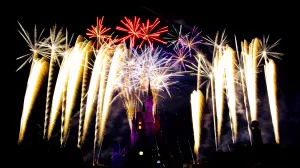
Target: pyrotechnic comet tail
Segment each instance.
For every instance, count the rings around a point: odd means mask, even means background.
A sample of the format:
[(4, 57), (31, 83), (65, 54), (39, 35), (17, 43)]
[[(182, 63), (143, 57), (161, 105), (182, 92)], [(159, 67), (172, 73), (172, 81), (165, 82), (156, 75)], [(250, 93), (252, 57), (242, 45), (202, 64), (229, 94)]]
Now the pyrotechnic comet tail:
[(250, 111), (251, 121), (257, 120), (257, 90), (256, 86), (257, 74), (257, 61), (258, 55), (259, 39), (256, 38), (252, 40), (248, 48), (248, 45), (246, 40), (245, 39), (244, 44), (242, 41), (242, 54), (244, 66), (245, 78), (247, 90), (248, 99), (249, 101)]
[(228, 104), (230, 116), (230, 122), (231, 120), (233, 138), (232, 139), (234, 144), (236, 142), (237, 134), (237, 123), (236, 104), (236, 100), (235, 77), (235, 66), (236, 62), (235, 59), (235, 55), (233, 49), (228, 46), (226, 46), (226, 50), (224, 52), (224, 58), (226, 82), (226, 88), (227, 92)]
[(264, 68), (265, 72), (265, 76), (267, 87), (269, 102), (271, 115), (272, 121), (275, 137), (276, 143), (280, 143), (279, 129), (278, 122), (278, 116), (277, 99), (277, 95), (276, 76), (276, 66), (273, 60), (269, 59)]
[(72, 51), (71, 48), (63, 59), (62, 65), (61, 65), (54, 91), (52, 104), (51, 109), (48, 132), (48, 141), (52, 135), (55, 124), (58, 116), (62, 107), (63, 90), (67, 87), (67, 84), (69, 72), (69, 66), (70, 68), (69, 61), (69, 55)]
[(34, 60), (35, 62), (32, 68), (32, 72), (30, 73), (27, 85), (24, 101), (22, 114), (20, 126), (19, 137), (18, 143), (20, 144), (23, 140), (27, 125), (28, 120), (32, 110), (33, 106), (43, 82), (43, 81), (46, 77), (48, 72), (49, 65), (45, 58), (40, 59)]
[(84, 123), (85, 110), (86, 100), (86, 96), (88, 89), (88, 81), (89, 69), (88, 65), (92, 52), (92, 42), (90, 41), (85, 47), (83, 53), (84, 51), (84, 66), (82, 80), (81, 98), (80, 107), (79, 128), (78, 126), (78, 141), (77, 146), (80, 147), (81, 143), (82, 128)]
[(47, 138), (49, 119), (51, 107), (53, 90), (54, 78), (54, 73), (56, 62), (60, 62), (59, 61), (57, 57), (58, 54), (57, 51), (65, 46), (62, 45), (63, 41), (64, 43), (65, 38), (62, 33), (62, 29), (60, 29), (57, 33), (56, 30), (56, 25), (51, 29), (50, 30), (50, 35), (48, 39), (40, 45), (47, 47), (51, 50), (50, 59), (50, 65), (48, 79), (47, 92), (46, 105), (45, 114), (44, 127), (43, 138), (45, 139)]
[(70, 56), (70, 71), (68, 81), (67, 91), (66, 100), (65, 122), (64, 127), (64, 134), (63, 138), (65, 142), (66, 140), (72, 114), (73, 111), (75, 106), (76, 96), (78, 95), (79, 89), (82, 79), (82, 75), (84, 67), (82, 66), (84, 62), (84, 58), (85, 50), (81, 50), (86, 44), (87, 43), (79, 42), (83, 39), (80, 35), (77, 39), (75, 46)]
[[(103, 112), (103, 105), (106, 87), (106, 82), (109, 70), (110, 63), (110, 55), (106, 55), (105, 53), (103, 60), (102, 65), (100, 72), (100, 82), (98, 94), (98, 99), (96, 115), (95, 133), (94, 142), (93, 163), (94, 161), (94, 164), (96, 160), (95, 156), (96, 152), (96, 148), (99, 147), (101, 148), (102, 140), (100, 133), (101, 129), (102, 116)], [(100, 153), (100, 148), (99, 151)]]
[(102, 47), (98, 53), (95, 60), (93, 68), (88, 91), (87, 96), (86, 108), (85, 113), (84, 119), (83, 126), (80, 130), (79, 128), (80, 133), (82, 130), (82, 133), (78, 138), (80, 145), (85, 141), (87, 135), (88, 129), (90, 123), (90, 119), (94, 110), (95, 106), (96, 105), (95, 100), (97, 100), (96, 96), (98, 95), (99, 86), (100, 82), (100, 77), (103, 63), (102, 62), (103, 58), (105, 55), (105, 54)]
[(196, 91), (194, 90), (191, 95), (190, 101), (192, 109), (191, 111), (192, 113), (193, 132), (194, 134), (194, 152), (198, 159), (200, 158), (199, 155), (199, 151), (201, 143), (201, 132), (202, 124), (201, 126), (203, 111), (204, 101), (204, 97), (201, 91), (199, 90)]

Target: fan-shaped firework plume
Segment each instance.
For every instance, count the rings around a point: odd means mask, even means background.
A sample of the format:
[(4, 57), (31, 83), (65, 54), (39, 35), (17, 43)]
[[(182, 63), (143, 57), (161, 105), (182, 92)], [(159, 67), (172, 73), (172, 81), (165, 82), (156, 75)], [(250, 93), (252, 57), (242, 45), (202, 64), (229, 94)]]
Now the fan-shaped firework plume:
[(161, 43), (166, 44), (166, 42), (160, 39), (159, 38), (162, 33), (168, 32), (168, 27), (166, 26), (159, 29), (155, 31), (155, 30), (157, 26), (160, 22), (158, 18), (151, 24), (150, 25), (150, 20), (148, 19), (145, 25), (143, 22), (142, 25), (140, 29), (141, 31), (141, 35), (142, 41), (140, 45), (139, 44), (139, 48), (141, 48), (144, 42), (148, 42), (148, 43), (153, 50), (153, 42), (156, 41)]
[(97, 16), (96, 23), (96, 27), (92, 25), (91, 28), (92, 29), (87, 29), (87, 31), (86, 35), (90, 38), (96, 38), (96, 47), (94, 47), (98, 50), (101, 44), (105, 43), (106, 42), (110, 42), (111, 40), (111, 35), (105, 34), (112, 28), (107, 28), (103, 26), (103, 25), (104, 15), (100, 20)]
[(63, 90), (67, 87), (68, 78), (69, 74), (69, 70), (70, 66), (69, 61), (69, 56), (72, 51), (71, 48), (63, 59), (58, 76), (55, 87), (51, 109), (48, 132), (48, 141), (52, 135), (55, 124), (58, 116), (62, 107)]
[(117, 25), (116, 30), (122, 31), (127, 33), (129, 34), (124, 37), (120, 38), (119, 41), (127, 41), (125, 40), (130, 39), (130, 47), (134, 47), (136, 38), (140, 38), (141, 33), (140, 32), (140, 18), (139, 18), (135, 16), (133, 22), (127, 18), (125, 17), (124, 16), (125, 21), (121, 20), (121, 22), (125, 27), (125, 28), (118, 26)]
[[(82, 42), (83, 39), (82, 36), (78, 36), (74, 47), (71, 54), (70, 53), (69, 60), (70, 67), (69, 71), (72, 73), (69, 73), (66, 97), (66, 105), (64, 119), (64, 124), (63, 133), (64, 131), (63, 138), (62, 136), (63, 142), (61, 143), (65, 143), (69, 128), (71, 118), (73, 110), (74, 110), (76, 97), (77, 96), (79, 91), (78, 90), (82, 81), (82, 75), (84, 67), (83, 65), (84, 63), (84, 56), (85, 52), (84, 47), (86, 46), (86, 42)], [(88, 45), (91, 43), (87, 44)]]
[[(120, 70), (120, 65), (122, 61), (123, 55), (125, 54), (125, 50), (123, 45), (119, 45), (116, 49), (112, 58), (107, 79), (104, 96), (102, 108), (102, 111), (100, 111), (101, 118), (100, 123), (100, 128), (96, 131), (100, 131), (96, 134), (98, 134), (98, 142), (102, 143), (105, 129), (105, 126), (108, 115), (110, 108), (112, 102), (111, 102), (113, 95), (115, 83), (118, 74)], [(95, 159), (92, 161), (96, 161)]]
[(221, 48), (217, 50), (216, 53), (215, 57), (213, 61), (214, 75), (215, 92), (216, 106), (217, 125), (218, 144), (220, 144), (221, 131), (223, 118), (223, 114), (224, 98), (224, 84), (225, 80), (224, 75), (224, 60), (222, 48)]
[(256, 89), (257, 81), (257, 72), (258, 62), (257, 64), (258, 54), (259, 44), (260, 42), (258, 38), (254, 38), (256, 39), (253, 39), (249, 46), (248, 45), (247, 41), (242, 42), (242, 55), (244, 67), (245, 78), (247, 90), (248, 99), (250, 108), (250, 113), (251, 121), (257, 120), (257, 87)]
[[(90, 68), (89, 70), (88, 64), (91, 57), (92, 52), (91, 48), (92, 49), (91, 43), (90, 42), (90, 46), (89, 43), (85, 46), (84, 53), (84, 65), (82, 83), (81, 96), (80, 109), (79, 126), (79, 130), (82, 130), (82, 128), (84, 124), (84, 118), (86, 111), (85, 113), (86, 107), (86, 98), (88, 90), (89, 78)], [(78, 131), (78, 142), (77, 146), (80, 147), (81, 142), (80, 141), (82, 133), (82, 131)]]
[(278, 118), (277, 98), (277, 93), (276, 78), (276, 66), (273, 60), (269, 59), (266, 63), (264, 67), (265, 72), (265, 76), (267, 87), (267, 89), (269, 101), (271, 115), (273, 127), (274, 132), (275, 136), (276, 143), (279, 143), (280, 141), (279, 131)]
[(200, 144), (201, 136), (201, 131), (202, 125), (201, 125), (203, 113), (204, 99), (204, 97), (201, 91), (199, 90), (196, 91), (194, 90), (191, 95), (190, 101), (191, 105), (192, 119), (193, 126), (194, 140), (194, 152), (196, 155), (198, 160), (200, 158), (199, 155)]
[(62, 32), (62, 29), (60, 29), (57, 33), (56, 28), (57, 28), (56, 25), (51, 28), (50, 31), (50, 36), (42, 43), (41, 44), (42, 46), (47, 47), (50, 54), (48, 54), (50, 57), (50, 65), (48, 78), (47, 93), (46, 103), (45, 116), (44, 127), (43, 138), (46, 139), (48, 130), (49, 119), (51, 107), (52, 98), (53, 90), (55, 69), (56, 63), (59, 63), (58, 56), (60, 55), (60, 51), (64, 48), (64, 45), (61, 44), (65, 41), (65, 37)]
[(235, 54), (232, 48), (231, 48), (227, 46), (225, 51), (224, 52), (224, 58), (226, 82), (227, 97), (228, 101), (229, 113), (232, 130), (232, 135), (233, 133), (232, 139), (234, 144), (236, 142), (237, 134), (237, 123), (236, 104), (236, 93), (235, 78), (236, 80), (235, 73), (235, 67), (236, 63)]
[(44, 53), (48, 49), (38, 44), (40, 43), (42, 39), (41, 38), (44, 31), (44, 28), (41, 32), (39, 36), (38, 37), (37, 31), (37, 27), (35, 26), (34, 30), (34, 34), (33, 41), (32, 41), (28, 32), (24, 30), (23, 26), (18, 22), (19, 25), (21, 29), (21, 31), (17, 30), (26, 42), (31, 52), (22, 56), (18, 57), (17, 60), (22, 59), (20, 58), (28, 57), (24, 62), (16, 71), (18, 71), (23, 67), (29, 62), (29, 63), (32, 61), (32, 66), (30, 67), (32, 68), (34, 61), (33, 62), (32, 60), (37, 60), (38, 56), (38, 54), (44, 55)]
[(100, 73), (102, 65), (103, 53), (101, 49), (100, 49), (98, 53), (94, 62), (92, 73), (90, 80), (90, 82), (87, 94), (87, 99), (85, 107), (86, 107), (84, 115), (83, 125), (79, 125), (78, 136), (78, 146), (82, 145), (82, 144), (85, 140), (90, 122), (90, 119), (92, 115), (92, 113), (95, 107), (96, 103), (95, 104), (96, 96), (97, 94), (99, 89)]
[(36, 63), (33, 64), (31, 72), (29, 76), (25, 95), (21, 120), (18, 143), (20, 143), (23, 141), (28, 121), (30, 115), (35, 101), (42, 85), (43, 80), (45, 80), (48, 72), (49, 63), (43, 58), (41, 59), (32, 60)]

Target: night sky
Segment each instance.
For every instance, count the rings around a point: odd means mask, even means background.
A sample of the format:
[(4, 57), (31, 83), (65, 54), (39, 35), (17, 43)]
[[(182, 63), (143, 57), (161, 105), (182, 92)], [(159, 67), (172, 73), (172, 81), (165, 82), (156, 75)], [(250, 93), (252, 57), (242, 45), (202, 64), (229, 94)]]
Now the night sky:
[[(263, 35), (270, 35), (270, 43), (274, 42), (281, 38), (281, 42), (274, 50), (285, 54), (281, 60), (276, 59), (278, 78), (278, 96), (279, 108), (281, 141), (283, 145), (292, 145), (300, 142), (300, 92), (298, 56), (300, 52), (296, 52), (299, 48), (296, 44), (298, 37), (299, 30), (296, 26), (298, 20), (296, 15), (297, 11), (293, 8), (294, 4), (264, 4), (258, 3), (250, 5), (245, 3), (252, 3), (249, 1), (239, 4), (228, 4), (224, 2), (218, 5), (213, 2), (211, 4), (199, 2), (199, 5), (190, 3), (182, 4), (181, 3), (171, 6), (155, 4), (149, 6), (129, 5), (115, 7), (113, 3), (109, 5), (102, 4), (72, 5), (68, 7), (65, 5), (60, 6), (51, 5), (47, 7), (39, 4), (35, 9), (36, 13), (25, 11), (31, 11), (31, 8), (18, 13), (15, 22), (15, 31), (16, 53), (15, 58), (27, 53), (26, 43), (18, 33), (19, 26), (16, 21), (19, 21), (23, 26), (31, 35), (33, 32), (34, 24), (36, 24), (39, 32), (45, 27), (45, 36), (47, 36), (50, 28), (56, 23), (58, 28), (66, 27), (70, 33), (74, 33), (74, 37), (81, 35), (85, 35), (86, 29), (95, 24), (97, 16), (105, 16), (104, 23), (105, 27), (110, 27), (114, 30), (124, 16), (131, 18), (134, 16), (140, 16), (142, 20), (151, 19), (152, 21), (158, 16), (161, 21), (161, 25), (169, 25), (179, 23), (184, 24), (184, 29), (189, 30), (196, 25), (201, 32), (202, 36), (214, 37), (217, 31), (222, 31), (225, 29), (228, 36), (229, 44), (234, 48), (234, 34), (239, 42), (245, 39), (249, 41), (256, 37), (262, 38)], [(189, 96), (191, 92), (196, 86), (196, 79), (189, 77), (180, 79), (180, 83), (172, 89), (173, 97), (162, 101), (159, 107), (161, 115), (161, 124), (170, 142), (176, 144), (177, 136), (185, 157), (190, 157), (188, 147), (188, 139), (193, 144), (192, 128), (190, 116), (190, 111)], [(129, 129), (124, 110), (116, 107), (121, 107), (121, 103), (116, 102), (114, 105), (115, 109), (108, 122), (106, 141), (103, 145), (109, 153), (115, 141), (120, 140), (123, 145), (126, 144), (126, 140)], [(271, 120), (267, 103), (268, 101), (265, 83), (263, 79), (264, 75), (262, 71), (259, 75), (258, 90), (258, 113), (265, 142), (270, 142), (274, 140), (271, 124)], [(30, 65), (27, 66), (15, 74), (15, 81), (18, 85), (15, 92), (15, 102), (16, 126), (15, 141), (17, 142), (18, 133), (23, 102)], [(34, 109), (32, 118), (30, 121), (29, 134), (35, 134), (33, 130), (41, 132), (36, 125), (39, 124), (43, 128), (42, 120), (43, 121), (45, 102), (45, 93), (41, 93)], [(208, 150), (215, 145), (211, 136), (212, 128), (208, 120), (210, 119), (208, 114), (205, 122), (207, 129), (203, 130), (205, 138), (201, 141)], [(212, 48), (204, 45), (199, 45), (199, 48), (209, 57)], [(15, 70), (21, 65), (22, 61), (18, 60), (14, 63)], [(70, 137), (70, 143), (77, 140), (76, 133), (74, 133), (74, 137)], [(239, 136), (240, 141), (248, 141), (246, 136)], [(227, 126), (224, 122), (224, 133), (229, 135)], [(211, 113), (210, 107), (206, 107), (205, 113)], [(76, 115), (72, 124), (76, 127)], [(230, 138), (226, 139), (224, 138), (229, 144)], [(46, 86), (44, 86), (44, 92), (46, 91)], [(85, 153), (89, 153), (87, 149)]]

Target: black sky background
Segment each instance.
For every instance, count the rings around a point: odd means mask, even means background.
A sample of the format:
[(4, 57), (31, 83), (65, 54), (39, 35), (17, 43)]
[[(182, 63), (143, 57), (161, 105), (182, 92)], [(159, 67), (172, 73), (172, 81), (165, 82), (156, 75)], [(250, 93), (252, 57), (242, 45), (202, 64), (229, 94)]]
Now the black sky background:
[[(198, 2), (199, 4), (181, 2), (177, 4), (173, 3), (169, 5), (152, 4), (147, 6), (135, 5), (124, 5), (115, 6), (116, 1), (106, 5), (102, 3), (91, 3), (71, 6), (65, 5), (59, 6), (44, 4), (34, 8), (36, 13), (32, 13), (31, 8), (18, 13), (16, 18), (31, 35), (33, 32), (34, 24), (36, 24), (39, 32), (42, 28), (46, 28), (45, 35), (48, 35), (49, 28), (56, 23), (58, 27), (67, 27), (68, 31), (75, 34), (74, 38), (81, 34), (85, 36), (86, 29), (95, 24), (96, 17), (105, 16), (104, 21), (104, 25), (113, 29), (120, 24), (120, 20), (125, 16), (132, 18), (134, 16), (140, 16), (142, 20), (149, 18), (153, 20), (158, 16), (161, 20), (163, 25), (168, 25), (179, 22), (184, 24), (187, 29), (196, 25), (203, 35), (207, 35), (213, 38), (217, 31), (222, 31), (226, 29), (230, 45), (234, 48), (234, 34), (239, 42), (245, 39), (249, 41), (256, 36), (260, 38), (264, 35), (270, 35), (270, 41), (273, 42), (281, 38), (281, 42), (274, 50), (285, 54), (281, 60), (275, 60), (278, 66), (277, 72), (278, 74), (279, 98), (284, 107), (284, 115), (282, 115), (280, 128), (282, 135), (282, 143), (288, 145), (295, 144), (300, 142), (300, 110), (299, 63), (298, 59), (299, 55), (298, 48), (299, 30), (297, 24), (299, 24), (299, 18), (297, 15), (299, 9), (295, 9), (295, 4), (284, 4), (283, 2), (273, 3), (267, 3), (244, 1), (237, 3), (221, 2)], [(178, 135), (186, 149), (187, 139), (192, 140), (190, 117), (189, 93), (177, 91), (174, 97), (164, 105), (165, 113), (161, 112), (163, 117), (172, 118), (165, 122), (172, 140)], [(14, 114), (16, 114), (15, 127), (15, 142), (17, 142), (18, 133), (23, 102), (30, 65), (18, 72), (15, 73), (15, 82), (18, 86), (15, 91), (15, 109)], [(16, 58), (29, 52), (24, 41), (17, 31), (20, 28), (15, 20), (15, 34)], [(36, 104), (43, 104), (35, 108), (35, 111), (39, 111), (43, 117), (44, 112), (43, 107), (45, 100), (41, 96)], [(187, 79), (182, 81), (184, 86), (189, 86), (186, 90), (192, 90), (195, 86), (194, 80)], [(259, 92), (264, 97), (266, 90), (263, 82), (259, 82)], [(15, 61), (14, 66), (16, 70), (20, 66), (22, 61)], [(182, 102), (177, 109), (173, 107), (175, 102)], [(116, 132), (116, 128), (112, 128), (112, 132)], [(117, 125), (122, 125), (122, 119)], [(201, 48), (208, 48), (202, 45)], [(260, 100), (261, 103), (266, 100)], [(31, 121), (34, 122), (42, 122), (40, 121)]]

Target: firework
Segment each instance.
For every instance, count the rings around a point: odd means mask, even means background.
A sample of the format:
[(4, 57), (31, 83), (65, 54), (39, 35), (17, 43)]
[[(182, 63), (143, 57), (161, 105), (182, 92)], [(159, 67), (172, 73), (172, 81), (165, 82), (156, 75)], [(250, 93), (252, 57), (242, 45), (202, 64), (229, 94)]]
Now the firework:
[(102, 143), (104, 134), (105, 126), (109, 111), (110, 110), (111, 102), (113, 94), (115, 82), (120, 69), (120, 64), (122, 61), (122, 56), (124, 53), (124, 47), (123, 45), (119, 45), (116, 49), (112, 58), (108, 76), (106, 84), (103, 102), (102, 109), (100, 112), (101, 117), (99, 133), (98, 132), (99, 138), (99, 142)]
[(46, 41), (42, 43), (41, 46), (44, 46), (48, 48), (50, 52), (50, 60), (48, 80), (47, 91), (46, 106), (45, 113), (44, 130), (43, 135), (44, 139), (46, 139), (48, 130), (49, 119), (51, 107), (52, 98), (53, 90), (55, 69), (56, 63), (59, 63), (58, 56), (59, 55), (58, 53), (64, 46), (61, 44), (64, 42), (65, 38), (65, 36), (63, 36), (62, 29), (60, 29), (57, 33), (56, 30), (56, 25), (51, 29), (50, 30), (50, 34), (49, 38), (45, 40)]
[(38, 36), (37, 32), (37, 28), (35, 25), (34, 30), (34, 34), (33, 43), (31, 40), (29, 33), (26, 31), (24, 29), (20, 23), (18, 22), (19, 25), (22, 31), (19, 31), (18, 29), (19, 34), (21, 35), (26, 42), (29, 47), (29, 49), (31, 52), (22, 56), (18, 57), (17, 60), (22, 59), (20, 58), (28, 57), (23, 63), (16, 71), (18, 71), (23, 67), (24, 67), (26, 63), (30, 63), (32, 61), (31, 69), (32, 69), (33, 65), (35, 61), (33, 61), (31, 60), (37, 60), (38, 56), (38, 54), (45, 56), (44, 53), (48, 49), (42, 46), (38, 44), (40, 44), (42, 40), (41, 37), (44, 31), (44, 28), (41, 32), (39, 36)]
[(187, 48), (189, 52), (190, 58), (192, 55), (192, 50), (196, 52), (197, 52), (197, 45), (202, 43), (202, 39), (201, 41), (199, 38), (201, 32), (197, 32), (197, 27), (194, 27), (191, 33), (186, 35), (186, 36), (183, 37), (181, 41), (181, 45)]
[(266, 63), (264, 67), (265, 72), (265, 76), (267, 85), (267, 89), (269, 101), (271, 115), (273, 126), (275, 137), (276, 143), (279, 143), (280, 141), (279, 131), (278, 120), (278, 114), (277, 101), (277, 97), (276, 74), (276, 66), (273, 60), (269, 59)]
[(225, 51), (224, 52), (225, 69), (226, 83), (227, 94), (229, 111), (232, 129), (233, 137), (232, 139), (234, 144), (236, 142), (237, 134), (237, 123), (236, 104), (236, 98), (235, 79), (236, 79), (235, 74), (235, 55), (233, 49), (232, 49), (228, 46), (227, 46)]
[(221, 49), (220, 49), (216, 51), (216, 56), (213, 61), (214, 74), (215, 90), (216, 109), (217, 121), (217, 130), (218, 140), (218, 144), (220, 144), (221, 128), (222, 128), (223, 114), (224, 89), (224, 66), (224, 58), (222, 54), (223, 54)]
[(64, 133), (63, 137), (63, 141), (66, 141), (66, 139), (68, 132), (69, 127), (72, 113), (74, 109), (75, 105), (76, 96), (78, 95), (78, 90), (80, 86), (80, 84), (82, 80), (82, 76), (84, 67), (82, 66), (84, 63), (84, 56), (85, 52), (81, 50), (82, 46), (83, 46), (87, 45), (85, 44), (87, 43), (81, 42), (82, 38), (83, 37), (79, 36), (72, 51), (72, 52), (69, 57), (70, 71), (68, 78), (67, 92), (66, 95), (66, 103), (64, 123), (64, 127), (63, 131)]
[(49, 64), (48, 63), (44, 58), (41, 59), (33, 60), (35, 62), (33, 66), (32, 65), (32, 70), (29, 76), (25, 95), (21, 120), (18, 143), (20, 144), (23, 141), (25, 132), (26, 131), (27, 123), (36, 99), (40, 89), (42, 85), (43, 80), (46, 78), (48, 71)]
[(201, 125), (203, 113), (204, 99), (204, 97), (201, 91), (199, 90), (196, 91), (194, 90), (191, 95), (190, 101), (191, 105), (192, 119), (193, 126), (194, 140), (194, 153), (196, 154), (197, 158), (198, 160), (199, 158), (199, 154), (201, 135)]
[(62, 65), (61, 65), (54, 91), (52, 104), (51, 109), (48, 132), (48, 140), (49, 140), (53, 132), (54, 127), (58, 116), (60, 112), (62, 105), (63, 91), (67, 85), (68, 78), (70, 65), (68, 61), (69, 61), (69, 54), (73, 51), (69, 50), (65, 57), (63, 58)]
[(100, 19), (96, 18), (96, 27), (92, 25), (91, 28), (92, 29), (87, 29), (87, 33), (85, 34), (90, 38), (96, 38), (96, 49), (99, 49), (99, 46), (104, 43), (112, 41), (111, 40), (111, 35), (107, 35), (106, 33), (111, 29), (103, 26), (104, 15), (101, 19)]
[(88, 65), (91, 56), (92, 50), (91, 51), (92, 46), (91, 43), (88, 43), (85, 47), (83, 53), (84, 51), (84, 67), (83, 72), (82, 85), (81, 94), (80, 111), (79, 125), (78, 138), (78, 142), (77, 146), (80, 147), (81, 144), (80, 139), (81, 141), (82, 130), (81, 132), (84, 122), (85, 109), (86, 99), (86, 95), (88, 91), (88, 76), (90, 71)]
[(101, 47), (100, 50), (97, 55), (95, 60), (89, 87), (87, 95), (87, 99), (85, 113), (84, 118), (83, 125), (82, 129), (80, 126), (79, 132), (80, 134), (78, 138), (78, 144), (80, 145), (85, 141), (90, 121), (91, 116), (96, 104), (95, 102), (96, 98), (96, 96), (98, 93), (100, 81), (100, 76), (102, 68), (103, 63), (102, 62), (103, 58), (105, 55), (105, 53), (103, 51), (103, 47)]
[(250, 113), (251, 121), (257, 120), (257, 90), (256, 86), (257, 74), (257, 63), (258, 53), (259, 43), (259, 39), (255, 38), (255, 40), (254, 38), (248, 47), (247, 41), (242, 42), (242, 55), (244, 67), (245, 78), (247, 90), (248, 99), (250, 108)]
[(125, 28), (118, 26), (117, 25), (116, 30), (119, 30), (128, 33), (128, 35), (119, 39), (119, 41), (124, 41), (130, 38), (131, 38), (130, 43), (130, 47), (134, 47), (136, 38), (140, 38), (141, 33), (140, 32), (140, 18), (139, 18), (135, 16), (133, 22), (127, 18), (125, 17), (124, 16), (125, 21), (121, 20), (121, 23), (127, 28)]
[(182, 34), (182, 25), (179, 26), (179, 30), (176, 29), (174, 25), (172, 25), (172, 29), (168, 32), (166, 37), (163, 39), (166, 39), (169, 44), (168, 47), (172, 45), (174, 45), (174, 47), (177, 46), (177, 48), (179, 44), (182, 44), (182, 41), (187, 35)]
[(153, 41), (162, 42), (160, 43), (167, 44), (164, 41), (159, 39), (159, 36), (163, 33), (168, 32), (168, 27), (166, 26), (155, 31), (154, 31), (156, 27), (160, 22), (158, 18), (152, 23), (154, 24), (150, 24), (150, 20), (147, 20), (145, 25), (143, 22), (142, 25), (140, 29), (141, 31), (141, 35), (142, 41), (140, 45), (139, 46), (140, 49), (145, 41), (148, 42), (148, 43), (153, 50)]
[(252, 146), (252, 138), (250, 122), (249, 114), (248, 109), (248, 105), (246, 89), (245, 82), (244, 71), (244, 67), (241, 55), (239, 55), (238, 47), (236, 38), (235, 36), (235, 41), (236, 51), (238, 63), (237, 68), (238, 68), (238, 72), (237, 75), (240, 76), (240, 82), (239, 84), (241, 85), (243, 94), (244, 105), (245, 111), (245, 115), (247, 122), (248, 131), (249, 135), (249, 139)]

